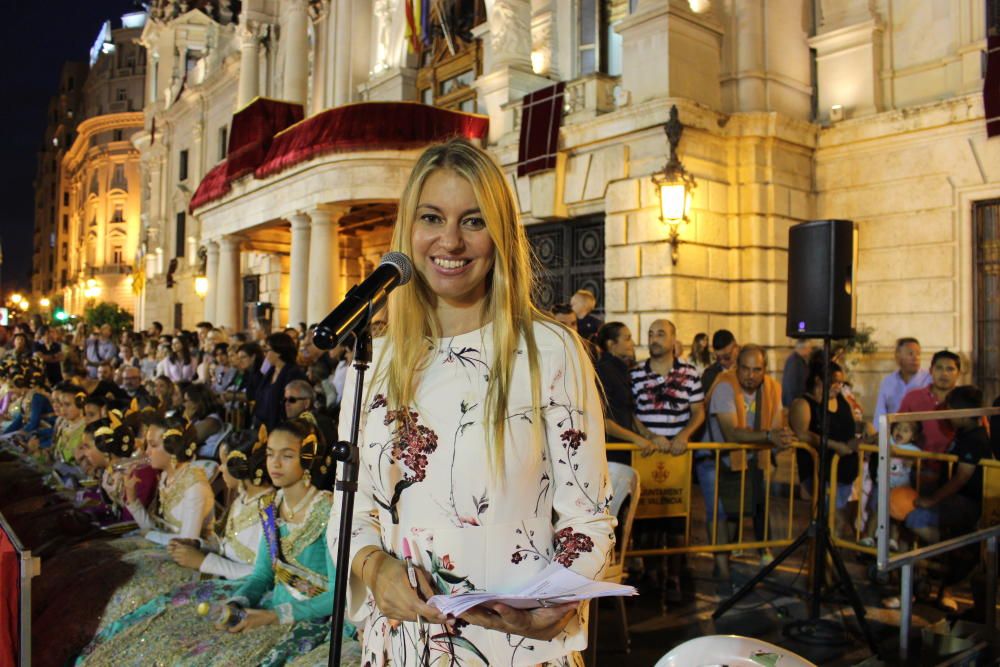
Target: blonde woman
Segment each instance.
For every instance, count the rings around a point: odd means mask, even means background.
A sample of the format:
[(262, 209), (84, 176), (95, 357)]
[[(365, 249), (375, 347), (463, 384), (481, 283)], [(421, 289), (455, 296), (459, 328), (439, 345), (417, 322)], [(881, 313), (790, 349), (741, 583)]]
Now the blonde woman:
[[(571, 605), (520, 611), (498, 604), (477, 607), (458, 619), (446, 618), (424, 602), (429, 595), (474, 590), (502, 591), (518, 586), (555, 561), (589, 578), (599, 577), (613, 546), (614, 519), (606, 512), (610, 501), (604, 442), (603, 415), (592, 368), (577, 336), (532, 305), (530, 252), (513, 197), (500, 168), (485, 152), (460, 139), (428, 149), (417, 161), (401, 199), (391, 248), (413, 258), (415, 279), (391, 294), (386, 335), (376, 341), (372, 381), (366, 389), (361, 448), (360, 485), (354, 513), (348, 617), (365, 622), (363, 660), (379, 665), (461, 664), (466, 665), (578, 665), (586, 642), (585, 606)], [(408, 552), (417, 568), (418, 592), (410, 584), (403, 556)], [(349, 374), (342, 413), (350, 416), (354, 377)], [(335, 553), (336, 531), (329, 531), (331, 553)], [(351, 420), (342, 419), (341, 436), (346, 436)]]

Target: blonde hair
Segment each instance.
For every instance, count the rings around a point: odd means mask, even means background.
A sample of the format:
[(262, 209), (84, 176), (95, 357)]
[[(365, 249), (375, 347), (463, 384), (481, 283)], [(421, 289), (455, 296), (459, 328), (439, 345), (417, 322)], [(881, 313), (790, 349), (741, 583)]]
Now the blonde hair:
[[(491, 469), (495, 480), (501, 480), (505, 465), (504, 444), (508, 402), (519, 340), (524, 339), (530, 371), (533, 424), (541, 437), (541, 395), (538, 353), (533, 327), (536, 321), (554, 322), (532, 303), (534, 259), (523, 227), (518, 220), (518, 211), (513, 194), (501, 169), (487, 153), (461, 138), (428, 148), (418, 159), (400, 199), (398, 214), (390, 249), (412, 256), (412, 232), (421, 191), (430, 174), (440, 169), (449, 169), (464, 178), (472, 187), (488, 232), (494, 244), (494, 264), (488, 276), (483, 322), (492, 322), (493, 356), (483, 412)], [(411, 283), (392, 292), (389, 298), (387, 338), (393, 353), (377, 376), (385, 381), (388, 404), (396, 409), (413, 404), (421, 372), (430, 360), (431, 350), (422, 338), (441, 338), (441, 326), (435, 314), (435, 295), (418, 271)]]

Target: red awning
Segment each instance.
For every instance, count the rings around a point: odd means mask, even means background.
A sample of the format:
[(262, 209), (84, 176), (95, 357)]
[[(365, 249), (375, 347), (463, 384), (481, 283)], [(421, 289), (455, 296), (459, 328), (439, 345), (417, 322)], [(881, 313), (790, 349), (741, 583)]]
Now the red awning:
[[(228, 194), (232, 181), (252, 171), (255, 178), (265, 178), (320, 155), (343, 152), (416, 149), (457, 137), (485, 141), (488, 134), (488, 117), (442, 109), (417, 103), (401, 102), (366, 102), (332, 108), (294, 124), (288, 122), (289, 109), (262, 105), (238, 125), (237, 118), (254, 107), (254, 102), (234, 116), (227, 159), (208, 172), (198, 187), (189, 205), (191, 211)], [(301, 106), (277, 103), (295, 109), (301, 114)], [(278, 114), (279, 118), (267, 122), (269, 114)]]
[(189, 207), (191, 211), (209, 202), (223, 197), (230, 191), (232, 181), (252, 172), (264, 159), (276, 134), (302, 120), (304, 115), (302, 105), (258, 97), (234, 114), (231, 126), (226, 159), (211, 169), (202, 180), (191, 200)]

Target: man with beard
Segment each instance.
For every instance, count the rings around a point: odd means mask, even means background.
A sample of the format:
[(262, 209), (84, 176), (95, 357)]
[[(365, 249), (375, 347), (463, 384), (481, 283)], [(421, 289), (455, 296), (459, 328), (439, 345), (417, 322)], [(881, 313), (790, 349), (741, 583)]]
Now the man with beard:
[[(676, 329), (673, 323), (665, 319), (658, 319), (651, 323), (648, 333), (648, 346), (650, 357), (645, 363), (633, 369), (630, 374), (631, 386), (638, 420), (652, 433), (666, 439), (656, 449), (678, 456), (686, 451), (689, 438), (704, 422), (704, 397), (700, 378), (696, 368), (675, 356)], [(653, 541), (658, 546), (681, 546), (683, 542), (684, 523), (682, 519), (673, 518), (662, 522), (660, 531), (642, 530), (636, 540)], [(676, 602), (681, 600), (681, 583), (680, 576), (684, 559), (680, 556), (670, 556), (665, 590), (667, 602)]]
[[(707, 395), (708, 417), (705, 437), (707, 442), (730, 442), (767, 444), (777, 452), (791, 446), (795, 439), (793, 432), (783, 425), (782, 386), (768, 374), (766, 353), (759, 345), (747, 345), (740, 350), (735, 369), (722, 373)], [(744, 490), (744, 514), (752, 514), (756, 541), (761, 541), (765, 538), (764, 509), (767, 490), (762, 469), (771, 464), (770, 456), (758, 458), (756, 454), (737, 452), (721, 457), (721, 469), (716, 477), (715, 457), (708, 452), (698, 452), (708, 456), (696, 457), (695, 469), (705, 501), (710, 541), (714, 529), (719, 544), (729, 543), (737, 534), (737, 522), (741, 521), (740, 512), (740, 493)], [(727, 586), (730, 578), (728, 553), (716, 554), (716, 575)], [(715, 483), (718, 478), (718, 522), (710, 509), (716, 496)]]

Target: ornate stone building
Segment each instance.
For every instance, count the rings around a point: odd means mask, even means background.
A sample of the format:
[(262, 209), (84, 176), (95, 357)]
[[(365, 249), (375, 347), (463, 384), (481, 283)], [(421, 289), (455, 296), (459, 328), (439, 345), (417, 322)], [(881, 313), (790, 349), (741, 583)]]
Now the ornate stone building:
[(133, 277), (140, 224), (140, 182), (137, 151), (131, 142), (132, 134), (142, 128), (143, 85), (145, 78), (145, 52), (135, 44), (145, 18), (144, 12), (124, 15), (121, 27), (112, 29), (110, 21), (104, 24), (92, 49), (81, 100), (82, 114), (73, 139), (61, 159), (59, 225), (55, 236), (53, 278), (43, 292), (52, 298), (54, 307), (62, 306), (70, 314), (81, 314), (88, 304), (99, 301), (110, 301), (135, 314), (136, 309)]
[[(858, 392), (872, 401), (878, 376), (891, 366), (892, 341), (899, 335), (918, 335), (927, 349), (954, 348), (978, 365), (974, 380), (990, 383), (1000, 362), (989, 306), (1000, 286), (980, 281), (978, 267), (993, 260), (1000, 182), (1000, 139), (987, 140), (983, 85), (987, 32), (998, 23), (982, 2), (858, 0), (464, 0), (408, 26), (405, 0), (245, 0), (236, 16), (227, 2), (164, 2), (155, 2), (142, 39), (149, 55), (145, 130), (134, 140), (141, 151), (149, 198), (144, 200), (145, 318), (191, 327), (201, 317), (233, 327), (245, 327), (261, 302), (271, 304), (276, 322), (317, 321), (376, 260), (387, 244), (399, 192), (421, 144), (450, 132), (482, 137), (509, 173), (528, 232), (546, 269), (542, 300), (565, 300), (578, 286), (596, 290), (606, 317), (626, 322), (642, 344), (651, 320), (670, 316), (686, 344), (698, 332), (730, 327), (740, 340), (785, 350), (787, 231), (800, 220), (829, 217), (850, 218), (859, 223), (860, 260), (856, 296), (860, 323), (874, 327), (883, 351), (854, 369)], [(685, 127), (678, 153), (696, 180), (690, 217), (672, 245), (652, 179), (666, 161), (668, 147), (663, 127), (674, 104)], [(191, 287), (202, 274), (209, 287), (203, 302)], [(548, 145), (539, 121), (560, 127)]]

